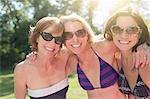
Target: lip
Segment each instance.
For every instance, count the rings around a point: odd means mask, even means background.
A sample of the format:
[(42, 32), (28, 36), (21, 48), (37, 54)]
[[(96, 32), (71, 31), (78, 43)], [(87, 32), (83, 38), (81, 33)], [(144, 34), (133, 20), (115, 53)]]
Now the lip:
[(78, 48), (82, 45), (80, 44), (72, 44), (70, 45), (74, 48)]
[(119, 40), (117, 41), (121, 44), (129, 44), (131, 42), (129, 41)]
[(55, 49), (49, 47), (45, 47), (46, 49), (47, 50), (53, 52), (54, 52)]

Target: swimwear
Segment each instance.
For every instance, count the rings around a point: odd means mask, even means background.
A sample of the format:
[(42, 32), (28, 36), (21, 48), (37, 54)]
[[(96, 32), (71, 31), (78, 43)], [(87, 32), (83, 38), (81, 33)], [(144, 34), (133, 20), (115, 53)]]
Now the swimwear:
[(147, 86), (146, 85), (143, 81), (140, 75), (138, 73), (138, 76), (136, 84), (133, 90), (134, 91), (132, 91), (126, 78), (124, 74), (123, 70), (122, 68), (119, 72), (120, 72), (119, 76), (120, 75), (118, 79), (118, 84), (119, 88), (122, 93), (130, 95), (131, 94), (135, 96), (136, 98), (137, 99), (150, 99), (150, 88)]
[(100, 87), (93, 88), (95, 87), (93, 86), (84, 72), (81, 68), (78, 62), (77, 67), (77, 69), (78, 79), (81, 87), (85, 90), (92, 90), (102, 88), (106, 88), (113, 85), (117, 82), (118, 77), (118, 73), (116, 71), (113, 67), (98, 56), (96, 52), (92, 49), (98, 58), (99, 59), (100, 67)]
[(66, 94), (68, 90), (69, 85), (68, 84), (68, 80), (66, 77), (65, 79), (59, 82), (52, 86), (46, 88), (38, 89), (33, 89), (33, 90), (28, 88), (28, 94), (30, 97), (30, 99), (66, 99)]

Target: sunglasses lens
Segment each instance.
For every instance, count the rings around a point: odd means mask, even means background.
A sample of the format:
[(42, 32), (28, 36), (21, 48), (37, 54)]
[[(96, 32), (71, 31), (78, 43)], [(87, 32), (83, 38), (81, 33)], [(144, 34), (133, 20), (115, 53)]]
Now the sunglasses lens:
[(55, 37), (55, 43), (60, 45), (64, 42), (63, 41), (62, 37)]
[(43, 39), (47, 41), (51, 41), (53, 38), (53, 37), (50, 33), (42, 32), (41, 35)]
[[(127, 34), (137, 34), (139, 32), (139, 28), (136, 26), (130, 26), (126, 28), (125, 30)], [(124, 30), (124, 29), (120, 28), (122, 27), (116, 26), (112, 26), (111, 29), (112, 32), (118, 34), (122, 33)]]
[(122, 29), (118, 26), (112, 26), (111, 29), (112, 32), (117, 34), (122, 33), (123, 29)]
[(134, 34), (138, 33), (139, 28), (135, 26), (130, 26), (132, 27), (128, 27), (126, 30), (127, 33), (130, 34)]
[(63, 38), (66, 40), (68, 40), (72, 38), (73, 36), (74, 35), (70, 32), (64, 32), (63, 34)]
[(80, 38), (85, 37), (86, 33), (87, 32), (83, 29), (82, 29), (80, 30), (79, 30), (75, 33), (77, 37), (82, 37)]

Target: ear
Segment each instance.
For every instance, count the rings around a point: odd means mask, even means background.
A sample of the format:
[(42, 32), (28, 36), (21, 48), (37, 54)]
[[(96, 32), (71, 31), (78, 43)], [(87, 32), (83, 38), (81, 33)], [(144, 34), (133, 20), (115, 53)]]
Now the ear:
[(36, 41), (38, 44), (40, 37), (40, 36), (39, 36)]

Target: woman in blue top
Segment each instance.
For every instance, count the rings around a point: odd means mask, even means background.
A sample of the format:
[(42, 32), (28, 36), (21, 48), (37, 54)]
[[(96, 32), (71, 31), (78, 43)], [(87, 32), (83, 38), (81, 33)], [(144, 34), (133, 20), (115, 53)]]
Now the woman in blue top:
[[(119, 11), (112, 16), (110, 18), (107, 22), (104, 30), (105, 36), (105, 38), (112, 41), (113, 40), (116, 46), (119, 48), (120, 52), (116, 54), (117, 65), (119, 66), (119, 72), (120, 74), (119, 79), (119, 83), (118, 81), (120, 91), (125, 94), (128, 95), (128, 99), (150, 99), (150, 76), (149, 78), (150, 72), (150, 64), (147, 64), (149, 63), (145, 61), (145, 63), (148, 63), (142, 68), (140, 68), (136, 70), (132, 70), (132, 69), (135, 65), (135, 52), (138, 46), (144, 43), (150, 44), (150, 37), (149, 33), (148, 28), (141, 17), (136, 13), (131, 10), (132, 11), (126, 10)], [(148, 52), (149, 52), (145, 58), (150, 58), (150, 51), (148, 48), (144, 49)], [(142, 58), (142, 53), (141, 56)]]

